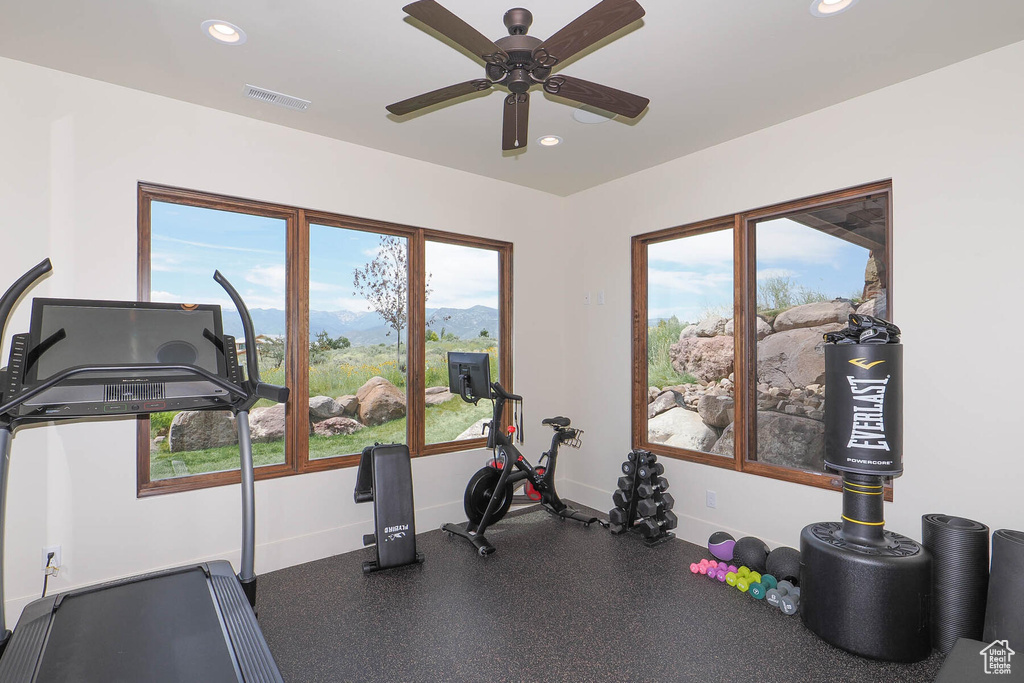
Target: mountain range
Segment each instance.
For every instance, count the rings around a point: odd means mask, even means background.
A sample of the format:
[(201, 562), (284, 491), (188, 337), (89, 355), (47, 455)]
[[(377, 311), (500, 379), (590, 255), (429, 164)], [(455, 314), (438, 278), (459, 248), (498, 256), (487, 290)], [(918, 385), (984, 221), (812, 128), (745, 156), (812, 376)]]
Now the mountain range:
[[(319, 332), (324, 331), (332, 338), (344, 335), (355, 346), (395, 342), (394, 331), (376, 312), (336, 311), (309, 311), (310, 340), (314, 339)], [(467, 309), (449, 308), (426, 308), (427, 320), (434, 320), (428, 327), (439, 334), (442, 329), (463, 338), (476, 338), (482, 329), (487, 329), (490, 335), (496, 337), (498, 333), (498, 309), (478, 305)], [(282, 336), (286, 333), (285, 311), (278, 309), (251, 309), (250, 313), (257, 335)], [(235, 312), (224, 311), (224, 332), (239, 338), (243, 337), (240, 320)], [(403, 329), (403, 340), (407, 336)]]

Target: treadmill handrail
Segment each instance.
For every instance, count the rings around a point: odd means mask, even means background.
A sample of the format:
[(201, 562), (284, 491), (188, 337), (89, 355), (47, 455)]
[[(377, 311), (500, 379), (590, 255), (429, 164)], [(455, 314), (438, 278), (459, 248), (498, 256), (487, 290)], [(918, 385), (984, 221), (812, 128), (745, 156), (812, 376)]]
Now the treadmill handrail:
[(52, 270), (52, 265), (48, 257), (24, 274), (8, 289), (0, 300), (0, 340), (5, 339), (4, 335), (9, 316), (16, 302), (26, 290), (44, 275)]
[(0, 415), (5, 415), (23, 404), (28, 400), (45, 391), (69, 379), (82, 374), (101, 371), (106, 372), (133, 372), (150, 370), (157, 371), (177, 370), (190, 372), (233, 394), (241, 399), (246, 400), (250, 398), (250, 394), (243, 388), (231, 383), (201, 367), (193, 365), (177, 364), (128, 364), (126, 365), (100, 365), (78, 366), (67, 369), (51, 377), (45, 381), (21, 392), (5, 404), (0, 405)]

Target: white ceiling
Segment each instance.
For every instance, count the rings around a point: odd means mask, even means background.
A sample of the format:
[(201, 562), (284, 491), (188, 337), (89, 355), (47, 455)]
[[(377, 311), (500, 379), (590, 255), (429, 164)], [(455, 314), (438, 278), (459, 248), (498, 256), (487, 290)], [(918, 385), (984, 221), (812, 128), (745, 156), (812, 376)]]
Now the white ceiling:
[[(964, 59), (1024, 39), (1024, 2), (1009, 0), (863, 0), (843, 15), (822, 19), (810, 15), (808, 0), (640, 0), (647, 17), (562, 67), (564, 73), (651, 98), (650, 108), (638, 120), (585, 125), (572, 120), (573, 108), (534, 88), (530, 110), (530, 144), (524, 152), (501, 152), (501, 95), (490, 91), (396, 121), (384, 106), (430, 90), (484, 76), (482, 66), (403, 14), (403, 1), (377, 0), (0, 0), (0, 55), (191, 102), (559, 194), (564, 196)], [(514, 0), (441, 0), (442, 4), (493, 40), (507, 34), (501, 19)], [(529, 34), (545, 39), (598, 1), (559, 0), (533, 3), (534, 23)], [(313, 101), (310, 110), (296, 113), (242, 97), (246, 82)], [(223, 19), (241, 26), (249, 36), (244, 46), (223, 46), (202, 35), (199, 26), (205, 19)], [(535, 140), (546, 133), (562, 136), (562, 145), (544, 149)]]

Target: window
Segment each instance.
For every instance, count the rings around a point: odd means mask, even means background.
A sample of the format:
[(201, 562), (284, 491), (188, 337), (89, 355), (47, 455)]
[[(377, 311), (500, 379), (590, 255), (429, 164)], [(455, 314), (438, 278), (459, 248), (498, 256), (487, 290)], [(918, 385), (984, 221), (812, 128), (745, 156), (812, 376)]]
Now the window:
[[(258, 402), (250, 412), (257, 479), (354, 465), (363, 447), (378, 442), (406, 442), (414, 456), (482, 447), (481, 409), (447, 393), (447, 350), (490, 352), (494, 378), (511, 378), (511, 243), (141, 184), (139, 188), (139, 299), (221, 303), (226, 333), (236, 336), (239, 355), (256, 353), (264, 380), (289, 386), (293, 396), (287, 407)], [(139, 418), (138, 487), (140, 496), (238, 482), (237, 439), (230, 413), (182, 411)], [(218, 269), (240, 290), (253, 318), (256, 339), (243, 339), (238, 314), (211, 275)]]
[(891, 319), (891, 183), (885, 182), (634, 237), (632, 246), (634, 327), (633, 444), (662, 455), (827, 488), (839, 488), (839, 477), (824, 471), (824, 377), (823, 332), (841, 328), (854, 311)]

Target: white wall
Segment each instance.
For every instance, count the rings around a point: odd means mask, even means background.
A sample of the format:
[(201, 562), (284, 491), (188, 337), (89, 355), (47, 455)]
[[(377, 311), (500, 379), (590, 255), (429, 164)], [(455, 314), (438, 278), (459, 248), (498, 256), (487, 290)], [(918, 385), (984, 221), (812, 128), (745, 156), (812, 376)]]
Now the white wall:
[[(1, 288), (48, 255), (55, 272), (29, 295), (134, 300), (136, 289), (136, 187), (139, 180), (514, 241), (516, 389), (530, 397), (530, 450), (543, 448), (539, 422), (544, 413), (556, 413), (563, 378), (542, 361), (551, 349), (562, 354), (564, 274), (544, 237), (561, 222), (559, 198), (505, 183), (209, 109), (0, 58), (0, 224), (5, 268)], [(41, 547), (62, 544), (64, 568), (50, 588), (54, 591), (199, 559), (227, 557), (237, 565), (240, 534), (239, 488), (226, 487), (141, 499), (135, 497), (134, 423), (130, 420), (23, 429), (14, 438), (7, 514), (5, 588), (12, 626), (22, 605), (39, 593)], [(372, 505), (353, 505), (354, 468), (257, 483), (257, 572), (263, 572), (361, 547), (361, 534), (371, 531)], [(464, 483), (485, 458), (480, 451), (418, 459), (413, 463), (420, 530), (461, 518)], [(508, 192), (531, 203), (530, 221), (520, 221), (501, 200)], [(28, 307), (24, 301), (16, 311), (7, 334), (28, 330)]]
[[(996, 527), (1024, 528), (1024, 509), (1020, 501), (1024, 462), (1018, 430), (1024, 372), (1019, 348), (1022, 329), (1017, 303), (1024, 287), (1020, 256), (1024, 248), (1024, 88), (1024, 43), (1019, 43), (568, 197), (569, 215), (579, 217), (575, 238), (585, 246), (571, 300), (582, 324), (567, 346), (581, 350), (573, 356), (572, 393), (581, 398), (578, 422), (587, 429), (586, 462), (567, 463), (566, 474), (572, 481), (561, 493), (604, 510), (609, 508), (619, 465), (630, 446), (630, 236), (890, 177), (894, 188), (893, 244), (894, 312), (905, 342), (905, 475), (895, 482), (895, 502), (886, 506), (887, 528), (920, 539), (920, 514), (938, 512), (966, 516)], [(839, 493), (678, 461), (665, 462), (680, 518), (679, 535), (701, 545), (715, 528), (757, 535), (773, 543), (795, 545), (801, 528), (810, 522), (839, 519), (841, 500)], [(582, 291), (607, 291), (607, 305), (582, 307)], [(718, 509), (705, 508), (705, 489), (717, 491)], [(946, 333), (950, 341), (933, 341)]]

